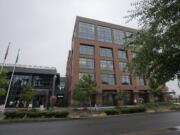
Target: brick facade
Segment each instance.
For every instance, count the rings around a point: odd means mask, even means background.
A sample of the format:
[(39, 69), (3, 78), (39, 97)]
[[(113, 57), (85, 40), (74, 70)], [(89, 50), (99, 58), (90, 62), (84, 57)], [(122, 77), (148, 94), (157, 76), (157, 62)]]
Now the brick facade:
[[(67, 65), (67, 72), (69, 91), (69, 103), (72, 105), (76, 104), (72, 97), (72, 94), (76, 84), (79, 78), (79, 73), (82, 72), (94, 73), (95, 75), (95, 79), (97, 83), (97, 95), (96, 93), (94, 104), (107, 105), (112, 105), (108, 103), (108, 98), (112, 98), (113, 101), (114, 99), (114, 95), (121, 90), (125, 90), (131, 93), (131, 102), (130, 100), (128, 104), (133, 104), (133, 99), (143, 98), (145, 102), (149, 101), (151, 97), (148, 93), (147, 91), (148, 87), (147, 84), (147, 80), (144, 80), (145, 85), (138, 85), (137, 82), (136, 75), (131, 73), (130, 77), (131, 83), (126, 85), (122, 84), (122, 79), (123, 71), (122, 73), (119, 66), (119, 62), (124, 61), (124, 60), (118, 57), (118, 51), (121, 50), (125, 50), (127, 53), (127, 58), (126, 62), (130, 61), (132, 58), (132, 51), (134, 50), (127, 49), (126, 44), (126, 43), (119, 45), (115, 43), (113, 35), (113, 30), (119, 30), (125, 32), (132, 33), (136, 32), (136, 30), (131, 28), (124, 27), (112, 24), (99, 21), (91, 19), (81, 17), (77, 17), (76, 20), (72, 42), (71, 51), (69, 51), (69, 53)], [(91, 39), (81, 38), (79, 35), (79, 23), (81, 22), (91, 24), (95, 27), (94, 28), (95, 39)], [(98, 40), (97, 35), (97, 26), (101, 26), (112, 29), (111, 30), (112, 42), (103, 42)], [(94, 68), (80, 68), (79, 61), (80, 58), (90, 58), (94, 60)], [(94, 55), (90, 56), (88, 55), (84, 55), (80, 54), (80, 45), (83, 44), (88, 45), (94, 47)], [(106, 84), (102, 84), (102, 75), (103, 73), (108, 74), (114, 74), (115, 80), (115, 84), (113, 85)], [(103, 70), (102, 71), (100, 61), (103, 60), (109, 60), (113, 62), (113, 70)], [(101, 47), (107, 48), (112, 50), (112, 57), (101, 57), (100, 54), (100, 48), (103, 48)], [(112, 103), (113, 106), (115, 104), (113, 103)]]

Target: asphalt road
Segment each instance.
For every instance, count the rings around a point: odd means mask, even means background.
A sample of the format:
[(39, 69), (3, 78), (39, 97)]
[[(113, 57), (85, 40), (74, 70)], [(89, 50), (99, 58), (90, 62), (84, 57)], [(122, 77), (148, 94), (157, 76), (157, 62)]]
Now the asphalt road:
[(179, 131), (174, 127), (176, 126), (180, 126), (180, 112), (173, 112), (169, 113), (165, 113), (137, 114), (126, 115), (116, 116), (104, 118), (94, 118), (90, 119), (72, 120), (44, 122), (39, 122), (19, 123), (12, 123), (0, 124), (0, 135), (180, 135), (180, 131)]

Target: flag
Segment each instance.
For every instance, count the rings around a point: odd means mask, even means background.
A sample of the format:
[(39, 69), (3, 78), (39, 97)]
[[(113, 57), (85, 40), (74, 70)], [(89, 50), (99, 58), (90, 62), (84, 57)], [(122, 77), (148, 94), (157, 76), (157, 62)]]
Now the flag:
[(18, 62), (20, 49), (19, 48), (16, 60), (15, 64), (16, 63)]
[(4, 59), (6, 60), (9, 50), (10, 44), (11, 44), (10, 41), (6, 51)]

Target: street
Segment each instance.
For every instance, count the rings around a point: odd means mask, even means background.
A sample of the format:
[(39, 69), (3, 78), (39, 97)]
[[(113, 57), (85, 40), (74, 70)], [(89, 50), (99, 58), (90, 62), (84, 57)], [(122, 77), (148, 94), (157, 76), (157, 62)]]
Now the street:
[(104, 118), (94, 118), (90, 119), (72, 120), (53, 121), (45, 122), (38, 122), (18, 123), (12, 123), (0, 124), (0, 135), (179, 135), (180, 131), (177, 131), (176, 126), (180, 126), (180, 113), (178, 112), (171, 112), (167, 113), (149, 113), (135, 114), (115, 116)]

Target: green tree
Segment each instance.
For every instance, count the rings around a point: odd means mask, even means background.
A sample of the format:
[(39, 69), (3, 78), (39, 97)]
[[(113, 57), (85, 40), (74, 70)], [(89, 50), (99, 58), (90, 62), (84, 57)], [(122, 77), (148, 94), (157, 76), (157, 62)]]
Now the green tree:
[(4, 85), (8, 84), (7, 73), (8, 73), (6, 69), (5, 69), (1, 71), (0, 74), (0, 96), (1, 96), (5, 95), (6, 91), (3, 87)]
[(141, 1), (134, 3), (133, 6), (134, 9), (130, 11), (128, 18), (131, 20), (133, 19), (137, 19), (142, 29), (130, 37), (128, 37), (132, 39), (130, 43), (129, 42), (129, 47), (135, 49), (139, 48), (140, 51), (134, 61), (134, 63), (139, 63), (135, 65), (137, 70), (147, 78), (155, 78), (158, 84), (163, 84), (168, 81), (175, 78), (179, 70), (180, 72), (180, 23), (179, 19), (180, 11), (180, 0), (141, 0)]
[(165, 90), (165, 86), (163, 85), (158, 84), (156, 80), (152, 78), (149, 79), (149, 84), (150, 90), (149, 90), (152, 95), (154, 96), (155, 100), (155, 102), (158, 101), (158, 97), (162, 95), (164, 90)]
[(20, 98), (25, 101), (26, 101), (26, 107), (28, 107), (29, 103), (33, 101), (32, 100), (36, 93), (33, 89), (31, 85), (29, 84), (27, 84), (23, 89), (20, 95)]
[(96, 90), (96, 86), (97, 86), (96, 82), (94, 80), (93, 81), (91, 76), (90, 74), (86, 74), (81, 77), (76, 85), (73, 95), (73, 98), (81, 103), (81, 105), (85, 103), (89, 102), (90, 108), (91, 106), (91, 97), (94, 93), (95, 95)]
[(127, 102), (130, 98), (130, 96), (128, 92), (124, 91), (119, 91), (121, 92), (118, 92), (115, 98), (118, 102), (118, 105), (122, 106), (122, 104), (123, 106), (126, 100)]

